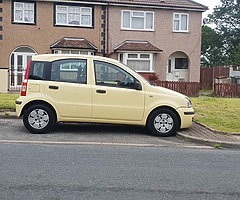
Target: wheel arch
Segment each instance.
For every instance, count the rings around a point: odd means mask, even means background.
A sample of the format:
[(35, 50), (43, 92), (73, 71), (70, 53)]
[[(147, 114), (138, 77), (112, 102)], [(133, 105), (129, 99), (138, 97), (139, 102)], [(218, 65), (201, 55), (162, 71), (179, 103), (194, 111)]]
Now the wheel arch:
[(34, 100), (29, 102), (25, 105), (24, 106), (21, 112), (20, 116), (23, 116), (25, 112), (30, 106), (35, 105), (44, 105), (50, 108), (53, 112), (55, 116), (56, 121), (57, 119), (57, 114), (55, 108), (49, 103), (45, 101), (41, 100)]
[(182, 121), (181, 123), (181, 118), (178, 112), (173, 108), (169, 106), (160, 106), (155, 108), (148, 114), (147, 118), (146, 123), (147, 126), (150, 117), (153, 112), (159, 109), (168, 109), (172, 111), (176, 116), (179, 122), (178, 125), (178, 131), (180, 129), (181, 125)]

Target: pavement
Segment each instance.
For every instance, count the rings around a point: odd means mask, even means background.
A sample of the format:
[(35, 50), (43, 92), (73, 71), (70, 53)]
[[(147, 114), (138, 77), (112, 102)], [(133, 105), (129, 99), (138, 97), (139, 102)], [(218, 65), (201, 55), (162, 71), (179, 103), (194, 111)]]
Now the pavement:
[[(190, 128), (181, 130), (177, 132), (177, 137), (187, 141), (206, 145), (210, 145), (214, 147), (215, 148), (223, 148), (240, 149), (240, 133), (224, 133), (222, 132), (220, 133), (202, 124), (201, 124), (194, 122)], [(1, 110), (0, 113), (0, 119), (9, 118), (17, 118), (16, 113), (12, 111), (5, 110)]]

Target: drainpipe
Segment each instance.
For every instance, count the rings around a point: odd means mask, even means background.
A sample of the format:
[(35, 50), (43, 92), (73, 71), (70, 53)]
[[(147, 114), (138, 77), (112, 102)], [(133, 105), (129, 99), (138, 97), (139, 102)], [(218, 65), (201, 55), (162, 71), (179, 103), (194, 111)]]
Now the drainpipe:
[(109, 53), (109, 6), (110, 6), (108, 2), (106, 10), (106, 19), (107, 17), (106, 22), (107, 20), (106, 24), (107, 22), (106, 27), (106, 37), (105, 35), (106, 41), (106, 55), (110, 54)]

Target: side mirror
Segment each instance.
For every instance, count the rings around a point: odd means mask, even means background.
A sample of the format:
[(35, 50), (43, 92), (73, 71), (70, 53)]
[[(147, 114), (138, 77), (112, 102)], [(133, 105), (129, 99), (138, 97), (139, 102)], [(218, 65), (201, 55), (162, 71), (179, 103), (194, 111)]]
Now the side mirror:
[(138, 90), (142, 90), (142, 86), (137, 80), (134, 85), (134, 89)]

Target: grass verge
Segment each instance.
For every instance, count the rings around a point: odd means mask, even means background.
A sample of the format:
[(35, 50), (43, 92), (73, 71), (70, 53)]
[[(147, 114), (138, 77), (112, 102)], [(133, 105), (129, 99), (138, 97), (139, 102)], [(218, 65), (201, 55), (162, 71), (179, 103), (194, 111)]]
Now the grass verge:
[(217, 131), (222, 132), (236, 132), (240, 133), (240, 124), (239, 126), (240, 118), (240, 98), (225, 98), (205, 97), (198, 97), (194, 98), (191, 98), (192, 103), (194, 108), (196, 112), (195, 120)]
[(0, 94), (0, 110), (5, 109), (14, 110), (15, 108), (15, 101), (19, 96), (19, 94)]
[[(240, 118), (240, 98), (226, 98), (204, 97), (197, 97), (195, 98), (191, 98), (194, 108), (196, 112), (195, 120), (217, 131), (222, 132), (236, 132), (240, 133), (240, 124), (239, 126)], [(19, 94), (0, 94), (0, 110), (6, 109), (15, 110), (15, 101), (19, 96)]]

